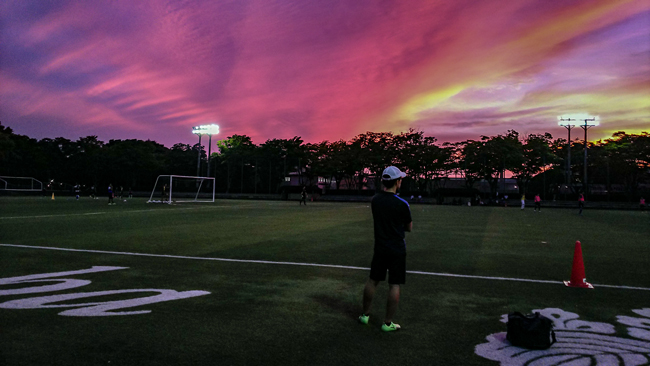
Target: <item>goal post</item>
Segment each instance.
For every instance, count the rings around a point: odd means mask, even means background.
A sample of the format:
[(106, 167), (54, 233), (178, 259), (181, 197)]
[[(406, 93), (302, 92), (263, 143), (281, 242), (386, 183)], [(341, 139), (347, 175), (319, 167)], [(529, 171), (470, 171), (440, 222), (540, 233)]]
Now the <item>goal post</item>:
[(32, 177), (20, 177), (4, 176), (0, 176), (0, 191), (14, 191), (35, 192), (39, 192), (43, 190), (43, 183), (40, 181)]
[(169, 204), (173, 203), (190, 202), (215, 202), (215, 178), (192, 176), (170, 175), (160, 175), (157, 178), (151, 193), (148, 203), (165, 203)]

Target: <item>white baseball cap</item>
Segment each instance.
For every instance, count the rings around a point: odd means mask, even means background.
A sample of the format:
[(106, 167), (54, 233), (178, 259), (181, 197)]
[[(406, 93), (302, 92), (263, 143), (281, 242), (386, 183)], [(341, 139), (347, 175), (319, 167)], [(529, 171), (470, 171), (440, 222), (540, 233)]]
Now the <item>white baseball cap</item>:
[(384, 170), (382, 174), (382, 180), (395, 180), (397, 179), (406, 177), (406, 173), (405, 173), (401, 171), (396, 167), (394, 166), (390, 166)]

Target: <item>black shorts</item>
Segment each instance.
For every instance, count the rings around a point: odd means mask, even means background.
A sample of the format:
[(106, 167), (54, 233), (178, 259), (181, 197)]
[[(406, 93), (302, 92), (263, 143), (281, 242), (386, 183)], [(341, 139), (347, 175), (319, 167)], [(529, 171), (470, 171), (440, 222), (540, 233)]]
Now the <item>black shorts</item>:
[(400, 254), (384, 253), (375, 251), (371, 264), (370, 279), (377, 281), (384, 281), (386, 278), (386, 273), (388, 270), (388, 284), (405, 284), (405, 262), (406, 254)]

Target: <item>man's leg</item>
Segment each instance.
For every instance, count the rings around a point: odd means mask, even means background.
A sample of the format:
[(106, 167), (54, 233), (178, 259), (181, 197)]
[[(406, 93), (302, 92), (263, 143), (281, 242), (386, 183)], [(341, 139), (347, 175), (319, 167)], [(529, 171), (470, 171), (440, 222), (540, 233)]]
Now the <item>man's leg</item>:
[(371, 280), (369, 277), (364, 288), (363, 297), (363, 315), (369, 315), (370, 310), (372, 302), (376, 288), (380, 281)]
[(389, 284), (389, 290), (388, 295), (386, 312), (385, 323), (391, 323), (394, 316), (397, 310), (400, 296), (400, 285), (396, 284)]

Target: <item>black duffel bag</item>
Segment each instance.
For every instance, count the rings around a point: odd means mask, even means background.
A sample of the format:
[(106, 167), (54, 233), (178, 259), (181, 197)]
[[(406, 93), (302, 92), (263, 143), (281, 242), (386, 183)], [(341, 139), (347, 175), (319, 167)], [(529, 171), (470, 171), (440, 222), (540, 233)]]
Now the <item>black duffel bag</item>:
[(537, 313), (525, 315), (519, 312), (508, 313), (507, 332), (507, 340), (514, 346), (531, 349), (546, 349), (556, 342), (556, 338), (553, 329), (553, 322), (548, 318)]

